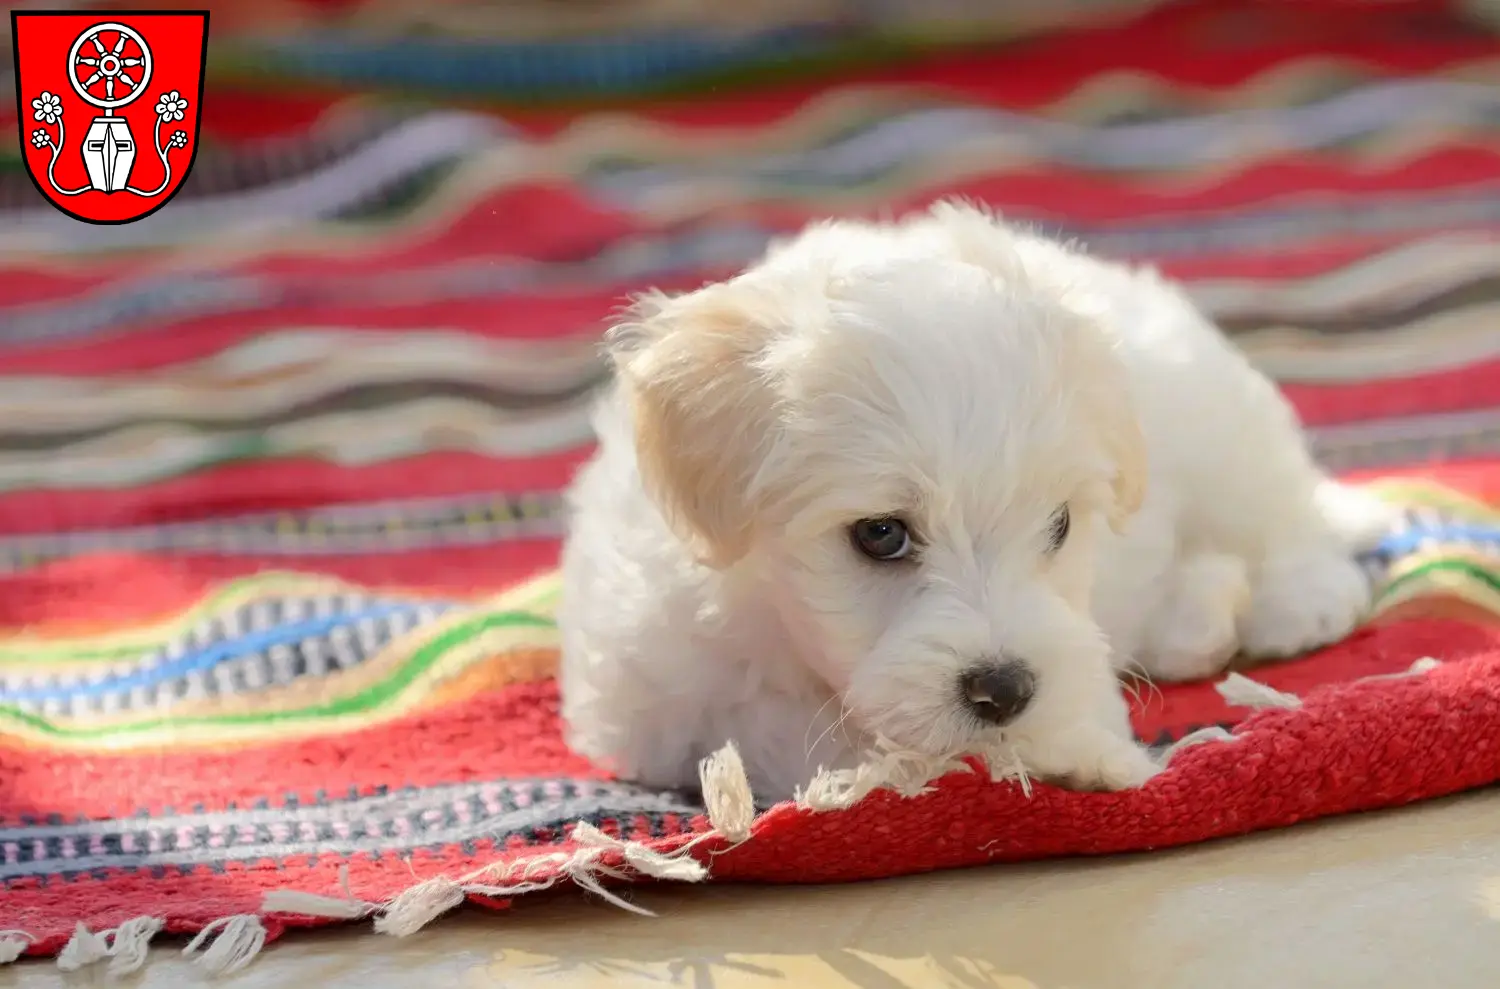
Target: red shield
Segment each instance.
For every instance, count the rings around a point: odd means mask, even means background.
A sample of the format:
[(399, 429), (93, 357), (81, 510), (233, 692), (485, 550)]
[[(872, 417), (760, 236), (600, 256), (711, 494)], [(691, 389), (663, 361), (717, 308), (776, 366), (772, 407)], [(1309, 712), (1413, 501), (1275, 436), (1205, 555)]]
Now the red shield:
[(140, 219), (165, 206), (181, 186), (193, 164), (198, 147), (209, 12), (11, 12), (22, 158), (35, 187), (57, 208), (76, 219), (99, 224), (121, 224)]

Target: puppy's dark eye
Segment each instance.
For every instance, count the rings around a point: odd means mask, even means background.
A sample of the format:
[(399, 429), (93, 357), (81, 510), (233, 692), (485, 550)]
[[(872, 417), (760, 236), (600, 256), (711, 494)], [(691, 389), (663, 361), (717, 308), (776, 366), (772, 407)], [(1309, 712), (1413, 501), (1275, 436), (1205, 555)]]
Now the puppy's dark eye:
[(1057, 509), (1049, 523), (1048, 532), (1048, 553), (1055, 552), (1061, 548), (1066, 541), (1070, 531), (1070, 515), (1069, 506), (1065, 503)]
[(887, 517), (866, 519), (855, 522), (850, 528), (851, 539), (858, 551), (875, 561), (895, 561), (906, 557), (912, 552), (912, 543), (907, 525), (899, 519)]

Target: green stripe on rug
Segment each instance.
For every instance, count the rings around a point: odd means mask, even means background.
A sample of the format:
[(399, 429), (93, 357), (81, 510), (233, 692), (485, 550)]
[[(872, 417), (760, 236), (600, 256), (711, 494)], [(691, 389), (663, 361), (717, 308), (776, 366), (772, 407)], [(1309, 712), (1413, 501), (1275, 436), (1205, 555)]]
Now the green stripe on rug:
[(1493, 569), (1462, 560), (1454, 559), (1440, 559), (1422, 565), (1392, 580), (1384, 586), (1376, 596), (1377, 605), (1405, 587), (1440, 572), (1457, 573), (1470, 578), (1486, 586), (1491, 590), (1500, 593), (1500, 574)]
[(504, 612), (476, 617), (457, 625), (421, 646), (387, 678), (355, 694), (324, 704), (290, 710), (257, 714), (229, 714), (212, 718), (163, 718), (100, 729), (63, 727), (45, 718), (10, 707), (0, 707), (0, 724), (7, 720), (24, 725), (38, 733), (54, 737), (85, 740), (135, 735), (170, 728), (209, 728), (225, 726), (262, 725), (337, 717), (374, 711), (400, 696), (402, 692), (449, 654), (486, 632), (504, 628), (554, 628), (554, 623), (542, 617), (523, 612)]

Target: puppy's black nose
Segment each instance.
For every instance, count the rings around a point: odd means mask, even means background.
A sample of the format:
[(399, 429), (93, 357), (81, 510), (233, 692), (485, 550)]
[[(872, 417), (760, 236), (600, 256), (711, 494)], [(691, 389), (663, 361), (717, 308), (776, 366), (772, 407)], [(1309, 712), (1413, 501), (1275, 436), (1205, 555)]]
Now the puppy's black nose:
[(977, 666), (961, 676), (960, 687), (965, 702), (972, 713), (981, 720), (997, 726), (1003, 726), (1015, 720), (1026, 708), (1035, 694), (1037, 677), (1026, 663), (1016, 660), (1008, 660)]

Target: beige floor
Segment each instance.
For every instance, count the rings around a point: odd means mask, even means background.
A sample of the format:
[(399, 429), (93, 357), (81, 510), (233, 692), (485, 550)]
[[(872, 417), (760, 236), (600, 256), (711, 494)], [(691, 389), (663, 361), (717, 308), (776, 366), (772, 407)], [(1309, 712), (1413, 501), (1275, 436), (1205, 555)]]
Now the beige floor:
[[(660, 915), (647, 919), (571, 896), (523, 903), (510, 915), (455, 915), (405, 942), (348, 931), (293, 937), (268, 950), (248, 971), (213, 984), (229, 989), (450, 989), (610, 986), (764, 987), (966, 987), (997, 989), (1493, 989), (1500, 984), (1500, 791), (1323, 824), (1150, 856), (994, 868), (844, 887), (656, 889), (635, 897)], [(40, 989), (113, 984), (99, 972), (63, 978), (47, 963), (0, 969), (2, 989)], [(160, 950), (144, 976), (125, 983), (137, 989), (174, 989), (211, 984), (169, 950)]]

